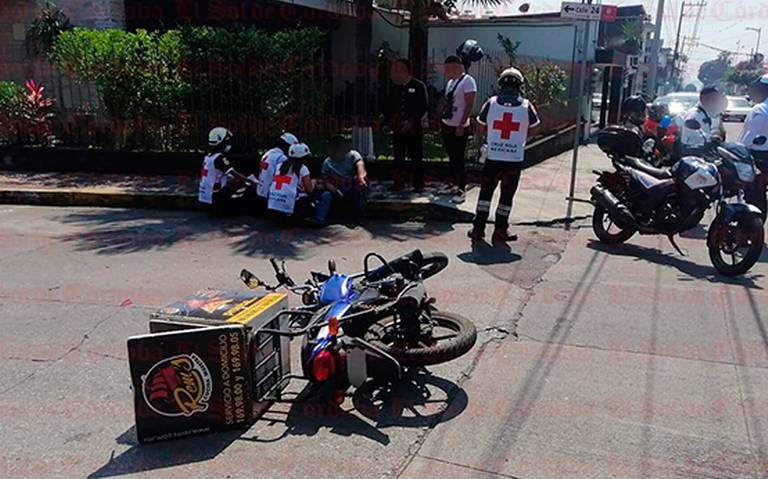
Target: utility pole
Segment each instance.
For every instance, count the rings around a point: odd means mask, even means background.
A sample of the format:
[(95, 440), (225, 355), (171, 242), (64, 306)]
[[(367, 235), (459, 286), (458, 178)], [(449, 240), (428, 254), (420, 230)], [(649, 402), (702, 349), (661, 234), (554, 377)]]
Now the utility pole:
[(707, 5), (705, 0), (697, 3), (690, 3), (682, 2), (681, 5), (676, 37), (673, 59), (673, 73), (676, 77), (677, 85), (679, 89), (680, 83), (679, 72), (680, 70), (678, 66), (681, 48), (680, 46), (683, 20), (686, 7), (700, 7), (699, 14), (701, 14), (701, 8)]
[(659, 54), (661, 47), (661, 31), (664, 9), (664, 0), (658, 0), (658, 6), (656, 14), (656, 19), (650, 62), (650, 69), (648, 81), (646, 87), (646, 92), (651, 98), (655, 98), (658, 90), (657, 87), (657, 78), (659, 58)]
[(746, 30), (751, 31), (753, 31), (757, 33), (757, 40), (755, 49), (753, 53), (753, 56), (759, 53), (760, 44), (762, 28), (748, 27), (746, 27)]

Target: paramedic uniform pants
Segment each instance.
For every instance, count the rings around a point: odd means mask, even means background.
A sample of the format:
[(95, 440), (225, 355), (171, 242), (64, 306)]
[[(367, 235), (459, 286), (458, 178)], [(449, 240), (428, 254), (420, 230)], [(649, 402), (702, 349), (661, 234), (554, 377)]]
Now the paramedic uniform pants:
[(501, 193), (495, 216), (495, 229), (507, 229), (509, 222), (509, 217), (511, 210), (514, 196), (519, 184), (522, 162), (507, 162), (491, 160), (486, 160), (482, 173), (481, 185), (475, 218), (473, 223), (475, 228), (480, 229), (484, 228), (490, 214), (491, 200), (496, 188), (500, 183)]

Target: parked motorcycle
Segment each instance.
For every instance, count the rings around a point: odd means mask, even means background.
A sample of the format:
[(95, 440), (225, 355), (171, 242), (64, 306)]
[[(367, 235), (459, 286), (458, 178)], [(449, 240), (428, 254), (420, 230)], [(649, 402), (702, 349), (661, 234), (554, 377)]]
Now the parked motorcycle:
[[(763, 225), (758, 208), (744, 202), (744, 187), (754, 181), (755, 173), (754, 162), (748, 152), (741, 151), (738, 145), (713, 145), (716, 156), (708, 161), (698, 157), (684, 157), (671, 168), (667, 169), (653, 167), (642, 159), (643, 140), (635, 131), (618, 126), (609, 126), (598, 134), (598, 146), (611, 158), (615, 171), (594, 172), (598, 175), (598, 184), (591, 189), (591, 202), (595, 207), (593, 218), (593, 229), (599, 240), (607, 244), (619, 244), (636, 234), (665, 234), (679, 253), (684, 254), (674, 241), (674, 235), (693, 228), (699, 223), (712, 203), (717, 203), (717, 214), (709, 228), (707, 243), (710, 259), (719, 273), (728, 276), (740, 275), (749, 270), (759, 258), (763, 247)], [(736, 196), (736, 202), (728, 203), (725, 199), (732, 195)]]
[[(262, 332), (303, 338), (301, 361), (304, 375), (311, 383), (311, 395), (324, 395), (338, 402), (342, 401), (344, 392), (351, 385), (358, 387), (367, 380), (392, 381), (400, 379), (403, 368), (425, 366), (443, 363), (465, 355), (475, 344), (478, 332), (471, 321), (458, 315), (441, 311), (434, 306), (435, 300), (427, 295), (424, 280), (437, 274), (447, 266), (448, 258), (440, 253), (423, 254), (419, 249), (389, 262), (374, 252), (365, 256), (363, 272), (348, 275), (337, 272), (335, 262), (329, 260), (329, 273), (311, 272), (311, 279), (298, 286), (286, 272), (285, 267), (271, 259), (278, 283), (271, 287), (244, 268), (240, 277), (248, 287), (274, 290), (283, 287), (302, 297), (303, 306), (284, 312), (295, 317), (289, 331), (270, 330)], [(369, 264), (375, 259), (382, 264), (373, 270)]]

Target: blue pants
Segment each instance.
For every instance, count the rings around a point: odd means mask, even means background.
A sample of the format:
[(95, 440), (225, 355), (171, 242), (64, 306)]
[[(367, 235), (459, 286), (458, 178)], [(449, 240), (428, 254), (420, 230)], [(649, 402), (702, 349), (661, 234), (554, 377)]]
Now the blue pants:
[(361, 191), (354, 188), (343, 191), (343, 198), (329, 191), (321, 192), (314, 217), (315, 220), (322, 223), (326, 223), (333, 207), (341, 207), (352, 210), (358, 220), (364, 215), (367, 203), (367, 194), (365, 190)]

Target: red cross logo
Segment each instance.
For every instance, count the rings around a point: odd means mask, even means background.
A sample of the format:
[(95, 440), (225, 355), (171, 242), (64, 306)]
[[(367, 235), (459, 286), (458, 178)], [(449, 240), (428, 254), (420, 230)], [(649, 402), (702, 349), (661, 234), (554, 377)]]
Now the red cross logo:
[(286, 175), (275, 175), (273, 181), (276, 185), (275, 189), (277, 190), (281, 190), (283, 184), (291, 184), (292, 180), (292, 176)]
[(520, 127), (520, 122), (513, 122), (513, 113), (504, 113), (502, 120), (495, 120), (492, 125), (493, 129), (501, 131), (501, 139), (508, 140), (511, 136), (511, 132), (518, 132)]
[(203, 163), (201, 171), (201, 178), (206, 178), (208, 174), (208, 170), (206, 165), (207, 164)]
[(260, 165), (262, 171), (263, 170), (267, 170), (269, 167), (268, 160), (267, 162), (268, 155), (264, 155), (262, 158)]

